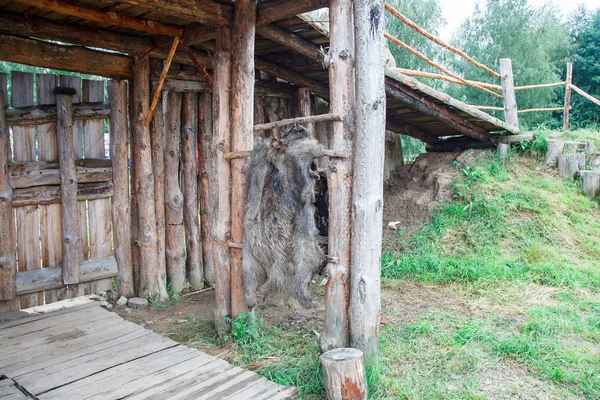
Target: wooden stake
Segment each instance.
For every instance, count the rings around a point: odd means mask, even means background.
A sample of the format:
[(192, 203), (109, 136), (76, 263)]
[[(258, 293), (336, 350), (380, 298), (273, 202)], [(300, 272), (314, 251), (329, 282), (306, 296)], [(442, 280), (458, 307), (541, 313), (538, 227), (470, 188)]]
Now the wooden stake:
[[(233, 27), (231, 113), (231, 131), (232, 149), (235, 152), (253, 149), (254, 107), (254, 48), (256, 20), (257, 0), (237, 0)], [(247, 182), (246, 175), (244, 170), (245, 160), (240, 158), (231, 160), (232, 176), (231, 209), (231, 241), (241, 243), (243, 236), (243, 227)], [(231, 277), (232, 317), (237, 317), (240, 313), (247, 312), (243, 285), (242, 250), (233, 248), (231, 252)]]
[(360, 350), (348, 348), (340, 348), (323, 353), (320, 358), (323, 368), (328, 399), (333, 400), (365, 400), (367, 397), (367, 384), (362, 352)]
[[(299, 88), (298, 91), (298, 113), (300, 117), (307, 117), (312, 116), (312, 109), (310, 89), (306, 88)], [(314, 139), (315, 136), (314, 129), (314, 123), (308, 123), (303, 125)]]
[(334, 121), (341, 122), (343, 119), (343, 115), (339, 114), (332, 114), (326, 114), (310, 116), (305, 116), (296, 118), (292, 118), (284, 119), (270, 123), (266, 123), (254, 126), (254, 131), (258, 131), (269, 130), (283, 127), (287, 126), (291, 124), (303, 124), (321, 122), (329, 122)]
[(510, 125), (519, 128), (518, 109), (514, 86), (512, 63), (511, 59), (501, 59), (500, 64), (502, 84), (504, 99), (504, 107), (505, 121)]
[(182, 176), (182, 187), (184, 195), (184, 220), (186, 244), (186, 268), (187, 278), (193, 289), (200, 289), (204, 287), (204, 283), (202, 259), (202, 251), (200, 239), (198, 199), (198, 172), (196, 158), (198, 153), (197, 138), (198, 118), (197, 120), (198, 105), (196, 93), (184, 93), (182, 104), (182, 160), (181, 164)]
[(167, 280), (173, 293), (180, 293), (185, 285), (185, 265), (186, 259), (185, 244), (184, 216), (183, 211), (184, 197), (179, 184), (181, 151), (181, 94), (169, 92), (167, 102), (165, 153), (165, 170), (166, 244), (166, 258)]
[(230, 251), (228, 243), (231, 238), (230, 228), (231, 224), (230, 192), (231, 188), (231, 173), (229, 161), (224, 159), (224, 154), (230, 151), (230, 103), (231, 81), (231, 29), (226, 27), (217, 27), (216, 49), (214, 59), (213, 122), (214, 132), (210, 148), (214, 162), (209, 165), (208, 173), (210, 197), (214, 199), (213, 216), (214, 217), (211, 235), (213, 242), (213, 260), (215, 284), (215, 326), (220, 337), (224, 338), (232, 327), (225, 321), (226, 317), (231, 316)]
[[(328, 280), (325, 290), (326, 307), (324, 332), (320, 336), (320, 347), (324, 351), (347, 346), (349, 341), (348, 303), (350, 291), (349, 287), (351, 255), (352, 185), (352, 161), (348, 159), (331, 159), (328, 177), (329, 199), (329, 238), (328, 251), (330, 255), (338, 258), (339, 262), (335, 264), (328, 264), (325, 270)], [(343, 121), (332, 122), (332, 133), (330, 144), (332, 150), (351, 154), (353, 146), (354, 117), (354, 70), (355, 56), (352, 7), (352, 0), (330, 0), (330, 56), (332, 61), (329, 68), (330, 92), (330, 109), (332, 114), (341, 115)]]
[(171, 63), (179, 42), (179, 38), (175, 37), (172, 45), (164, 65), (163, 70), (157, 83), (150, 110), (144, 122), (144, 126), (148, 127), (152, 118), (155, 109), (162, 94), (162, 89), (163, 85), (168, 73)]
[(213, 154), (210, 150), (213, 134), (212, 105), (212, 95), (207, 93), (199, 94), (198, 135), (199, 162), (198, 169), (198, 185), (200, 204), (201, 235), (204, 271), (204, 279), (206, 283), (214, 287), (214, 272), (211, 233), (214, 219), (213, 210), (215, 201), (211, 198), (209, 188), (209, 172), (210, 166), (213, 162)]
[(573, 63), (569, 61), (567, 65), (566, 86), (565, 93), (564, 112), (564, 116), (563, 131), (569, 131), (570, 119), (571, 95), (571, 89), (573, 73)]
[(122, 80), (110, 80), (108, 84), (108, 97), (111, 104), (111, 115), (109, 120), (110, 138), (110, 156), (113, 167), (113, 181), (114, 189), (112, 201), (112, 208), (113, 236), (115, 256), (118, 268), (117, 281), (117, 293), (128, 298), (134, 295), (134, 286), (131, 247), (131, 225), (128, 166), (129, 133), (127, 115), (127, 82)]
[(149, 110), (150, 83), (149, 70), (149, 59), (134, 56), (133, 103), (133, 119), (132, 123), (133, 129), (133, 142), (132, 155), (135, 162), (134, 182), (136, 187), (138, 208), (138, 217), (139, 229), (138, 244), (140, 251), (140, 283), (139, 292), (140, 296), (162, 299), (167, 299), (166, 283), (162, 281), (162, 277), (159, 270), (157, 252), (156, 217), (154, 199), (154, 177), (152, 171), (152, 161), (150, 133), (144, 122)]

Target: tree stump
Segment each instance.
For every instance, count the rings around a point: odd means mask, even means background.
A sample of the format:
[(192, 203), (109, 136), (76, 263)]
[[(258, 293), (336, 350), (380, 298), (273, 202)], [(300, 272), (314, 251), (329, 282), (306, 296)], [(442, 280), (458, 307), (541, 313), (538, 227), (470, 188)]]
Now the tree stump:
[(600, 171), (589, 171), (579, 171), (582, 178), (583, 184), (583, 189), (586, 194), (591, 197), (596, 197), (600, 190)]
[(556, 167), (558, 162), (559, 155), (563, 153), (565, 145), (564, 141), (556, 140), (549, 140), (548, 143), (548, 150), (546, 156), (546, 165), (549, 167)]
[(320, 359), (323, 367), (326, 384), (327, 394), (329, 400), (359, 400), (367, 398), (367, 389), (366, 378), (363, 360), (363, 354), (360, 350), (348, 348), (339, 348), (327, 352), (321, 355)]
[(564, 141), (564, 146), (563, 153), (568, 154), (574, 154), (579, 153), (584, 151), (586, 146), (584, 142), (568, 141)]
[(588, 167), (592, 168), (593, 170), (598, 169), (600, 169), (600, 155), (596, 155), (591, 155), (588, 161)]
[(585, 147), (585, 154), (588, 155), (593, 155), (595, 152), (595, 144), (594, 140), (586, 140)]
[(497, 150), (499, 155), (502, 157), (506, 157), (508, 155), (509, 145), (504, 143), (499, 143), (498, 146)]
[(585, 154), (560, 154), (558, 157), (558, 163), (559, 173), (561, 177), (566, 178), (574, 178), (577, 172), (585, 167)]

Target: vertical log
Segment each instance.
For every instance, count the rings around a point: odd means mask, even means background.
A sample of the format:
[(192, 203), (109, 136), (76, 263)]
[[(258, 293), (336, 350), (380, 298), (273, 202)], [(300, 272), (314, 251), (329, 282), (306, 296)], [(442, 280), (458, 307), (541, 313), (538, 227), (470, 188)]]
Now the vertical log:
[(565, 98), (564, 109), (564, 116), (563, 131), (569, 131), (570, 119), (571, 95), (572, 89), (571, 89), (573, 74), (573, 63), (569, 61), (567, 65), (566, 80)]
[[(232, 152), (253, 150), (254, 124), (254, 50), (257, 0), (237, 0), (233, 26), (232, 77), (231, 124)], [(247, 179), (244, 169), (246, 160), (238, 158), (231, 161), (232, 175), (231, 216), (231, 240), (236, 243), (242, 243), (243, 237), (243, 222), (245, 210)], [(231, 248), (231, 300), (232, 317), (237, 317), (240, 313), (247, 312), (243, 288), (242, 250), (238, 248)]]
[(401, 138), (400, 134), (389, 131), (386, 134), (385, 150), (384, 179), (386, 181), (390, 178), (391, 174), (396, 167), (403, 164), (403, 152)]
[(341, 348), (326, 352), (320, 357), (323, 368), (328, 399), (333, 400), (367, 400), (367, 388), (366, 377), (362, 351), (350, 348)]
[(500, 59), (501, 81), (504, 100), (504, 106), (505, 120), (510, 126), (519, 127), (518, 110), (517, 102), (514, 87), (514, 79), (511, 59)]
[(182, 101), (182, 182), (184, 197), (184, 220), (186, 243), (186, 269), (188, 281), (193, 289), (200, 289), (204, 287), (202, 256), (199, 227), (198, 190), (198, 170), (196, 157), (198, 153), (197, 142), (198, 120), (198, 105), (196, 93), (184, 93)]
[(113, 170), (113, 181), (114, 191), (112, 199), (112, 213), (114, 249), (118, 269), (116, 282), (118, 294), (128, 298), (134, 296), (133, 270), (131, 248), (131, 222), (129, 188), (128, 159), (129, 135), (127, 116), (127, 82), (122, 80), (111, 80), (108, 84), (108, 96), (111, 107), (111, 112), (109, 121), (110, 129), (110, 154)]
[(0, 220), (3, 221), (0, 225), (0, 301), (15, 299), (16, 293), (16, 250), (14, 240), (14, 219), (12, 205), (12, 190), (9, 181), (8, 167), (10, 151), (10, 138), (5, 114), (6, 104), (6, 96), (5, 87), (0, 87)]
[(230, 164), (224, 157), (225, 153), (230, 152), (230, 113), (231, 71), (231, 32), (229, 27), (217, 27), (216, 50), (214, 54), (213, 123), (214, 132), (210, 146), (211, 157), (214, 161), (210, 166), (208, 173), (209, 179), (209, 195), (215, 202), (213, 210), (214, 217), (211, 235), (213, 242), (213, 263), (214, 269), (216, 306), (214, 315), (216, 328), (219, 335), (222, 339), (232, 327), (225, 321), (225, 317), (231, 316), (230, 251), (228, 244), (231, 238), (231, 209), (230, 205), (231, 173)]
[[(151, 121), (150, 129), (152, 148), (152, 162), (155, 185), (155, 191), (154, 195), (156, 216), (157, 240), (157, 250), (158, 268), (163, 282), (167, 282), (166, 265), (166, 237), (165, 214), (165, 158), (164, 154), (165, 140), (165, 125), (164, 104), (165, 96), (162, 91)], [(156, 59), (151, 59), (151, 75), (160, 74), (163, 68), (163, 61)], [(152, 93), (156, 92), (156, 84), (152, 88)]]
[[(41, 268), (41, 252), (39, 239), (40, 217), (38, 206), (34, 205), (16, 208), (16, 221), (18, 271), (27, 271)], [(34, 127), (13, 127), (14, 161), (36, 161), (36, 140)], [(12, 75), (12, 107), (30, 106), (34, 104), (33, 93), (33, 74), (14, 71)], [(44, 303), (43, 292), (20, 296), (21, 309), (39, 305)]]
[(200, 204), (201, 237), (204, 273), (204, 279), (209, 285), (214, 287), (214, 276), (213, 255), (212, 250), (213, 244), (210, 233), (214, 219), (213, 211), (214, 207), (214, 201), (209, 194), (209, 183), (208, 172), (213, 162), (210, 146), (213, 135), (212, 104), (212, 94), (208, 93), (201, 93), (199, 96), (199, 112), (198, 135), (199, 141), (198, 146), (199, 150), (198, 181), (198, 185)]
[(63, 282), (68, 285), (77, 284), (79, 280), (80, 265), (82, 256), (79, 222), (79, 214), (77, 210), (77, 174), (75, 166), (75, 154), (73, 128), (72, 97), (75, 91), (69, 92), (69, 88), (63, 88), (61, 93), (57, 95), (57, 123), (58, 143), (60, 163), (61, 197), (63, 209), (62, 219), (63, 231), (63, 262), (62, 266)]
[[(261, 124), (265, 123), (265, 119), (264, 98), (261, 96), (255, 96), (254, 101), (254, 121), (255, 125), (257, 124)], [(266, 131), (256, 131), (255, 134), (254, 140), (257, 141), (263, 140)]]
[(169, 298), (159, 269), (158, 262), (156, 226), (156, 215), (154, 201), (154, 178), (152, 168), (152, 159), (150, 134), (148, 128), (143, 125), (149, 111), (150, 91), (149, 59), (133, 56), (133, 100), (133, 157), (135, 161), (135, 167), (134, 179), (137, 193), (139, 232), (138, 243), (140, 251), (140, 285), (139, 292), (142, 297), (149, 297), (163, 299)]
[[(298, 91), (298, 116), (300, 117), (311, 116), (312, 114), (311, 96), (310, 92), (308, 88), (299, 88)], [(310, 133), (313, 138), (315, 137), (315, 131), (313, 123), (304, 124), (304, 126)]]
[(350, 346), (362, 351), (367, 363), (376, 357), (379, 349), (379, 327), (381, 311), (381, 269), (383, 198), (383, 185), (386, 127), (386, 103), (384, 73), (384, 28), (384, 0), (369, 0), (354, 3), (354, 16), (356, 55), (356, 102), (355, 144), (353, 158), (353, 165), (352, 250), (351, 281), (349, 313), (350, 327)]
[[(62, 244), (61, 235), (55, 234), (62, 231), (62, 204), (52, 204), (50, 205), (40, 205), (40, 229), (42, 260), (42, 267), (46, 268), (62, 264)], [(59, 161), (58, 152), (58, 138), (56, 128), (56, 123), (51, 123), (38, 126), (38, 161)], [(38, 104), (42, 105), (49, 104), (56, 104), (56, 97), (54, 90), (57, 85), (57, 76), (50, 74), (38, 74), (36, 78), (37, 94)], [(46, 304), (52, 303), (58, 301), (58, 293), (56, 289), (51, 289), (44, 292)]]
[(165, 188), (166, 256), (167, 280), (172, 292), (179, 293), (183, 290), (185, 283), (185, 265), (186, 259), (184, 221), (184, 197), (180, 187), (179, 180), (181, 129), (181, 93), (169, 92), (167, 101), (165, 149)]
[[(325, 290), (326, 307), (324, 332), (320, 337), (320, 344), (322, 351), (348, 346), (349, 338), (348, 305), (350, 292), (349, 281), (350, 277), (351, 247), (350, 237), (351, 233), (352, 179), (352, 159), (331, 159), (328, 177), (329, 199), (329, 254), (339, 260), (337, 264), (330, 263), (325, 270), (328, 280)], [(329, 69), (330, 87), (330, 112), (343, 115), (343, 122), (332, 122), (332, 134), (330, 145), (332, 150), (351, 154), (353, 145), (354, 83), (354, 35), (352, 17), (352, 0), (331, 0), (330, 5), (330, 56), (331, 60)]]
[(130, 129), (129, 136), (130, 134), (129, 149), (129, 161), (130, 165), (129, 178), (131, 205), (131, 239), (132, 259), (134, 286), (134, 291), (136, 295), (140, 295), (140, 249), (138, 245), (139, 239), (139, 219), (138, 198), (137, 189), (135, 183), (135, 158), (133, 157), (134, 151), (133, 125), (134, 117), (134, 112), (133, 105), (135, 101), (134, 97), (133, 80), (130, 80), (128, 87), (128, 117)]

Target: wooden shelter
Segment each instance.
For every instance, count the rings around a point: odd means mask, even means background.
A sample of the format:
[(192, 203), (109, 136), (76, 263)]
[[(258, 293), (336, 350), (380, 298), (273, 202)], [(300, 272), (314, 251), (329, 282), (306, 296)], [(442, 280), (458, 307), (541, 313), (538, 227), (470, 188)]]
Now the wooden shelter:
[[(293, 122), (308, 124), (326, 147), (329, 199), (329, 253), (333, 260), (327, 267), (325, 330), (320, 339), (323, 350), (351, 345), (371, 356), (378, 346), (383, 162), (385, 129), (417, 138), (436, 150), (477, 142), (487, 146), (497, 144), (499, 132), (518, 133), (516, 128), (392, 69), (384, 70), (384, 2), (379, 0), (169, 0), (0, 0), (0, 60), (109, 78), (106, 91), (103, 82), (62, 75), (12, 73), (10, 91), (5, 76), (0, 77), (0, 203), (0, 309), (13, 310), (108, 288), (114, 276), (119, 294), (165, 298), (188, 282), (194, 289), (213, 284), (217, 301), (214, 320), (222, 333), (229, 329), (225, 318), (245, 311), (241, 251), (246, 177), (244, 171), (245, 159), (263, 134)], [(329, 6), (329, 27), (302, 14)], [(110, 120), (110, 159), (106, 158), (103, 141), (103, 119)], [(328, 103), (328, 113), (314, 116), (317, 96)]]

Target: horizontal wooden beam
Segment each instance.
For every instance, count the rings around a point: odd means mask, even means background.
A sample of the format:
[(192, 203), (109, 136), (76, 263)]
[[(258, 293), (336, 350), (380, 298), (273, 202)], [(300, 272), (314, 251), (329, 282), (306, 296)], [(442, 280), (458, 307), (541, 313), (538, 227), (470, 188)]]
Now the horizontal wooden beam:
[(572, 84), (570, 84), (569, 87), (576, 92), (582, 96), (590, 101), (591, 101), (597, 105), (600, 105), (600, 100), (592, 96), (584, 91), (578, 87)]
[(316, 80), (312, 79), (292, 71), (272, 62), (259, 58), (255, 58), (255, 67), (259, 70), (301, 87), (309, 88), (310, 91), (315, 94), (326, 100), (329, 98), (329, 88)]
[(428, 144), (432, 144), (438, 142), (439, 140), (436, 136), (428, 134), (420, 129), (413, 126), (409, 124), (403, 123), (387, 115), (386, 122), (386, 130), (405, 135), (415, 138), (424, 142)]
[(126, 56), (97, 51), (79, 47), (58, 45), (37, 40), (21, 38), (0, 33), (0, 61), (12, 62), (35, 66), (114, 78), (130, 78), (132, 73), (131, 66), (131, 58)]
[(497, 146), (497, 140), (493, 140), (489, 142), (483, 142), (467, 136), (459, 136), (441, 140), (435, 143), (427, 145), (426, 150), (428, 152), (444, 152), (461, 151), (469, 149), (489, 149)]
[(256, 33), (265, 38), (285, 46), (288, 48), (306, 56), (311, 59), (317, 61), (322, 61), (324, 57), (317, 46), (310, 42), (292, 33), (283, 30), (271, 24), (266, 24), (264, 25), (260, 25), (256, 27)]
[[(9, 108), (6, 109), (7, 122), (9, 126), (24, 126), (39, 125), (56, 122), (57, 118), (56, 105), (38, 105), (36, 106)], [(73, 105), (73, 119), (78, 120), (103, 119), (110, 117), (110, 103), (79, 103)]]
[(183, 28), (173, 25), (119, 14), (113, 11), (103, 11), (58, 0), (19, 0), (19, 3), (26, 4), (47, 12), (53, 12), (79, 18), (84, 20), (96, 22), (134, 30), (151, 34), (172, 36), (179, 37), (183, 32)]
[(303, 117), (287, 119), (269, 123), (254, 125), (254, 131), (260, 131), (273, 129), (287, 126), (291, 124), (301, 124), (321, 122), (343, 121), (342, 115), (332, 114), (322, 114), (324, 115), (319, 115)]
[[(13, 196), (12, 203), (13, 207), (18, 207), (30, 205), (39, 205), (58, 204), (62, 202), (60, 190), (60, 186), (54, 185), (52, 186), (40, 186), (13, 190)], [(78, 183), (77, 190), (77, 197), (79, 201), (104, 199), (112, 197), (114, 192), (112, 180), (107, 182), (89, 183)]]
[[(13, 189), (26, 188), (51, 185), (60, 185), (60, 171), (58, 162), (48, 162), (40, 161), (38, 162), (17, 162), (9, 163), (9, 181)], [(85, 159), (76, 161), (77, 179), (79, 183), (83, 183), (106, 182), (112, 180), (112, 164), (110, 160), (106, 159)]]
[(272, 22), (289, 18), (301, 14), (329, 6), (329, 0), (267, 0), (259, 3), (257, 13), (257, 25), (260, 25)]
[(538, 108), (532, 109), (518, 110), (518, 113), (525, 113), (544, 112), (551, 112), (564, 111), (564, 107), (556, 107), (552, 108)]
[(567, 82), (556, 82), (558, 83), (542, 84), (532, 85), (515, 87), (514, 89), (515, 91), (522, 90), (532, 89), (545, 88), (550, 88), (554, 87), (565, 86)]
[[(44, 290), (57, 289), (61, 288), (65, 286), (62, 279), (62, 266), (55, 266), (50, 268), (36, 269), (17, 273), (16, 280), (16, 294), (20, 295), (39, 292)], [(80, 266), (80, 283), (86, 283), (106, 279), (116, 276), (118, 268), (114, 255), (110, 257), (83, 261)]]
[[(242, 158), (247, 158), (252, 156), (252, 151), (240, 151), (236, 152), (229, 152), (224, 154), (224, 158), (227, 160), (230, 160)], [(347, 158), (349, 157), (348, 153), (330, 150), (323, 150), (322, 155), (327, 157), (334, 158)]]
[(121, 2), (142, 7), (151, 11), (169, 15), (184, 19), (188, 19), (206, 25), (231, 25), (233, 13), (233, 6), (209, 0), (121, 0)]
[[(465, 84), (463, 82), (455, 78), (446, 75), (427, 72), (423, 71), (415, 70), (400, 68), (394, 68), (399, 72), (405, 75), (413, 77), (423, 77), (432, 79), (441, 80), (448, 82), (463, 85)], [(502, 87), (501, 85), (491, 84), (477, 81), (467, 80), (467, 82), (476, 84), (482, 87), (489, 89), (501, 91)]]
[[(195, 92), (197, 93), (212, 92), (212, 88), (206, 82), (200, 81), (181, 80), (173, 79), (166, 79), (163, 84), (162, 89), (163, 91), (174, 92)], [(153, 85), (156, 85), (159, 81), (153, 80)]]

